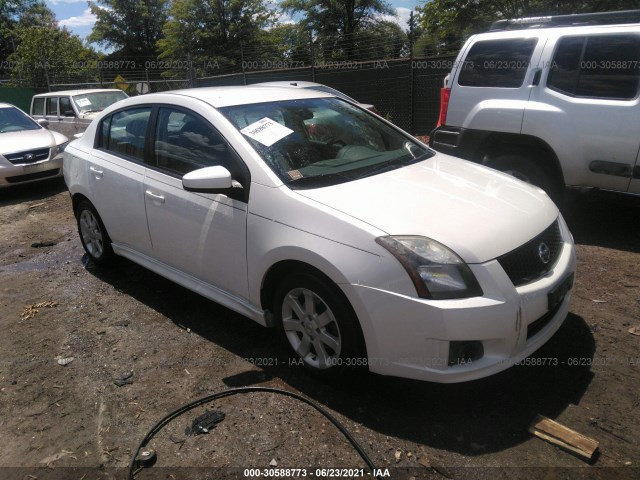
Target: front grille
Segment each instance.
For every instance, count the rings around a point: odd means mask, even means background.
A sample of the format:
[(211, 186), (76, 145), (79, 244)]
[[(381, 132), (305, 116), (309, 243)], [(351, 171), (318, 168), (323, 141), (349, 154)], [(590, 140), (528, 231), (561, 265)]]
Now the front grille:
[(34, 180), (46, 178), (55, 176), (60, 173), (60, 169), (51, 169), (53, 170), (48, 170), (40, 172), (22, 175), (9, 177), (6, 178), (7, 183), (17, 183)]
[(33, 150), (19, 152), (10, 154), (5, 154), (4, 156), (7, 160), (13, 164), (29, 164), (45, 160), (49, 157), (49, 148)]
[[(512, 282), (516, 287), (532, 282), (543, 276), (551, 270), (555, 264), (561, 251), (563, 242), (560, 231), (558, 220), (540, 234), (528, 242), (517, 249), (498, 258), (498, 261)], [(543, 258), (548, 261), (543, 262)], [(545, 244), (548, 250), (544, 248)]]

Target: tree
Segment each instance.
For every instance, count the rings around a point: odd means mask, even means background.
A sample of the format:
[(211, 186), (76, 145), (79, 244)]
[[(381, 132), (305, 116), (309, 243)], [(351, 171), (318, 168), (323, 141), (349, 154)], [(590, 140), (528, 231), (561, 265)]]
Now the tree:
[(304, 17), (301, 23), (308, 29), (313, 30), (325, 59), (338, 58), (352, 59), (357, 57), (356, 46), (358, 33), (379, 23), (381, 15), (391, 15), (395, 13), (389, 4), (384, 0), (285, 0), (280, 4), (283, 11), (295, 14), (303, 13)]
[(293, 65), (308, 66), (311, 58), (311, 51), (309, 31), (299, 24), (277, 24), (272, 28), (265, 30), (261, 30), (257, 47), (245, 52), (245, 56), (246, 60), (261, 59), (269, 60), (280, 59), (297, 63)]
[(389, 21), (381, 21), (357, 33), (354, 45), (354, 51), (355, 57), (359, 60), (371, 60), (395, 58), (399, 58), (408, 54), (409, 39), (407, 34), (397, 23)]
[(197, 67), (199, 73), (209, 73), (207, 65), (219, 65), (223, 63), (238, 64), (241, 45), (249, 48), (256, 46), (262, 35), (262, 30), (272, 25), (275, 21), (275, 14), (271, 9), (267, 8), (262, 0), (174, 0), (169, 15), (169, 20), (164, 27), (164, 37), (158, 41), (160, 58), (174, 62), (190, 62)]
[(415, 43), (419, 54), (453, 54), (459, 49), (463, 41), (472, 34), (487, 30), (494, 21), (502, 19), (535, 16), (600, 12), (640, 8), (640, 0), (476, 0), (431, 0), (422, 7), (418, 7), (421, 26), (424, 30), (423, 36)]
[(66, 84), (67, 79), (86, 78), (87, 71), (86, 67), (96, 60), (96, 52), (84, 46), (79, 36), (73, 35), (64, 28), (59, 28), (56, 23), (46, 25), (20, 28), (18, 34), (20, 43), (15, 52), (9, 56), (9, 62), (16, 65), (12, 72), (12, 77), (21, 84), (36, 88), (48, 88), (50, 84), (59, 81)]
[(133, 57), (151, 57), (155, 59), (157, 54), (157, 43), (163, 36), (163, 28), (168, 18), (168, 0), (97, 0), (89, 2), (90, 10), (98, 18), (87, 40), (115, 50), (111, 57), (126, 59)]
[(30, 21), (37, 25), (41, 25), (45, 18), (55, 21), (55, 16), (46, 6), (42, 0), (0, 0), (0, 59), (6, 59), (9, 55), (15, 51), (19, 44), (19, 39), (15, 30), (21, 22), (26, 23)]

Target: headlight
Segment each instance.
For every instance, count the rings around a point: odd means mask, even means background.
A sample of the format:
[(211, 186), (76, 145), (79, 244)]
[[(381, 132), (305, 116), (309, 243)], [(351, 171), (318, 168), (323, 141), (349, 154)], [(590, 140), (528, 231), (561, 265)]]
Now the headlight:
[(466, 263), (453, 251), (436, 241), (429, 238), (418, 236), (389, 236), (376, 238), (376, 242), (382, 246), (398, 259), (413, 281), (419, 297), (431, 299), (448, 299), (481, 296), (483, 292), (475, 277)]
[(58, 145), (55, 148), (55, 155), (58, 155), (64, 152), (65, 149), (69, 143), (70, 142), (65, 142), (65, 143)]

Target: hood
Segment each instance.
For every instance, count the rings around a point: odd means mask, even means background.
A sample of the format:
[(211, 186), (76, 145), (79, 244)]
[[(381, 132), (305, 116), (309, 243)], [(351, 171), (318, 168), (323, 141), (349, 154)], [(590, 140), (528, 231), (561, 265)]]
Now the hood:
[(51, 148), (57, 145), (67, 142), (67, 138), (60, 133), (51, 131), (45, 128), (41, 128), (36, 130), (25, 130), (13, 132), (7, 132), (0, 134), (0, 154), (19, 152), (27, 150), (32, 150), (46, 148)]
[(510, 176), (477, 164), (438, 154), (429, 160), (381, 174), (325, 188), (294, 191), (298, 194), (326, 205), (367, 223), (391, 235), (418, 235), (431, 238), (451, 248), (467, 263), (482, 263), (511, 251), (525, 243), (548, 227), (559, 215), (557, 207), (541, 189), (522, 182)]

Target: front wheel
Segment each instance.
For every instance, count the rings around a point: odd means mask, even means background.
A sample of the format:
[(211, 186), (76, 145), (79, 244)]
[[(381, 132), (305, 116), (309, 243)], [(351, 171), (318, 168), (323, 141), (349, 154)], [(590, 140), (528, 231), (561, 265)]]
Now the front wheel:
[(340, 371), (351, 370), (365, 365), (366, 361), (361, 351), (361, 334), (354, 315), (346, 300), (336, 286), (309, 274), (299, 273), (288, 276), (280, 285), (276, 292), (274, 303), (274, 309), (276, 324), (292, 355), (309, 371), (325, 375)]
[(76, 214), (78, 229), (81, 241), (86, 253), (97, 264), (105, 264), (112, 260), (114, 254), (111, 245), (111, 241), (102, 222), (96, 210), (90, 202), (83, 200), (77, 207)]

